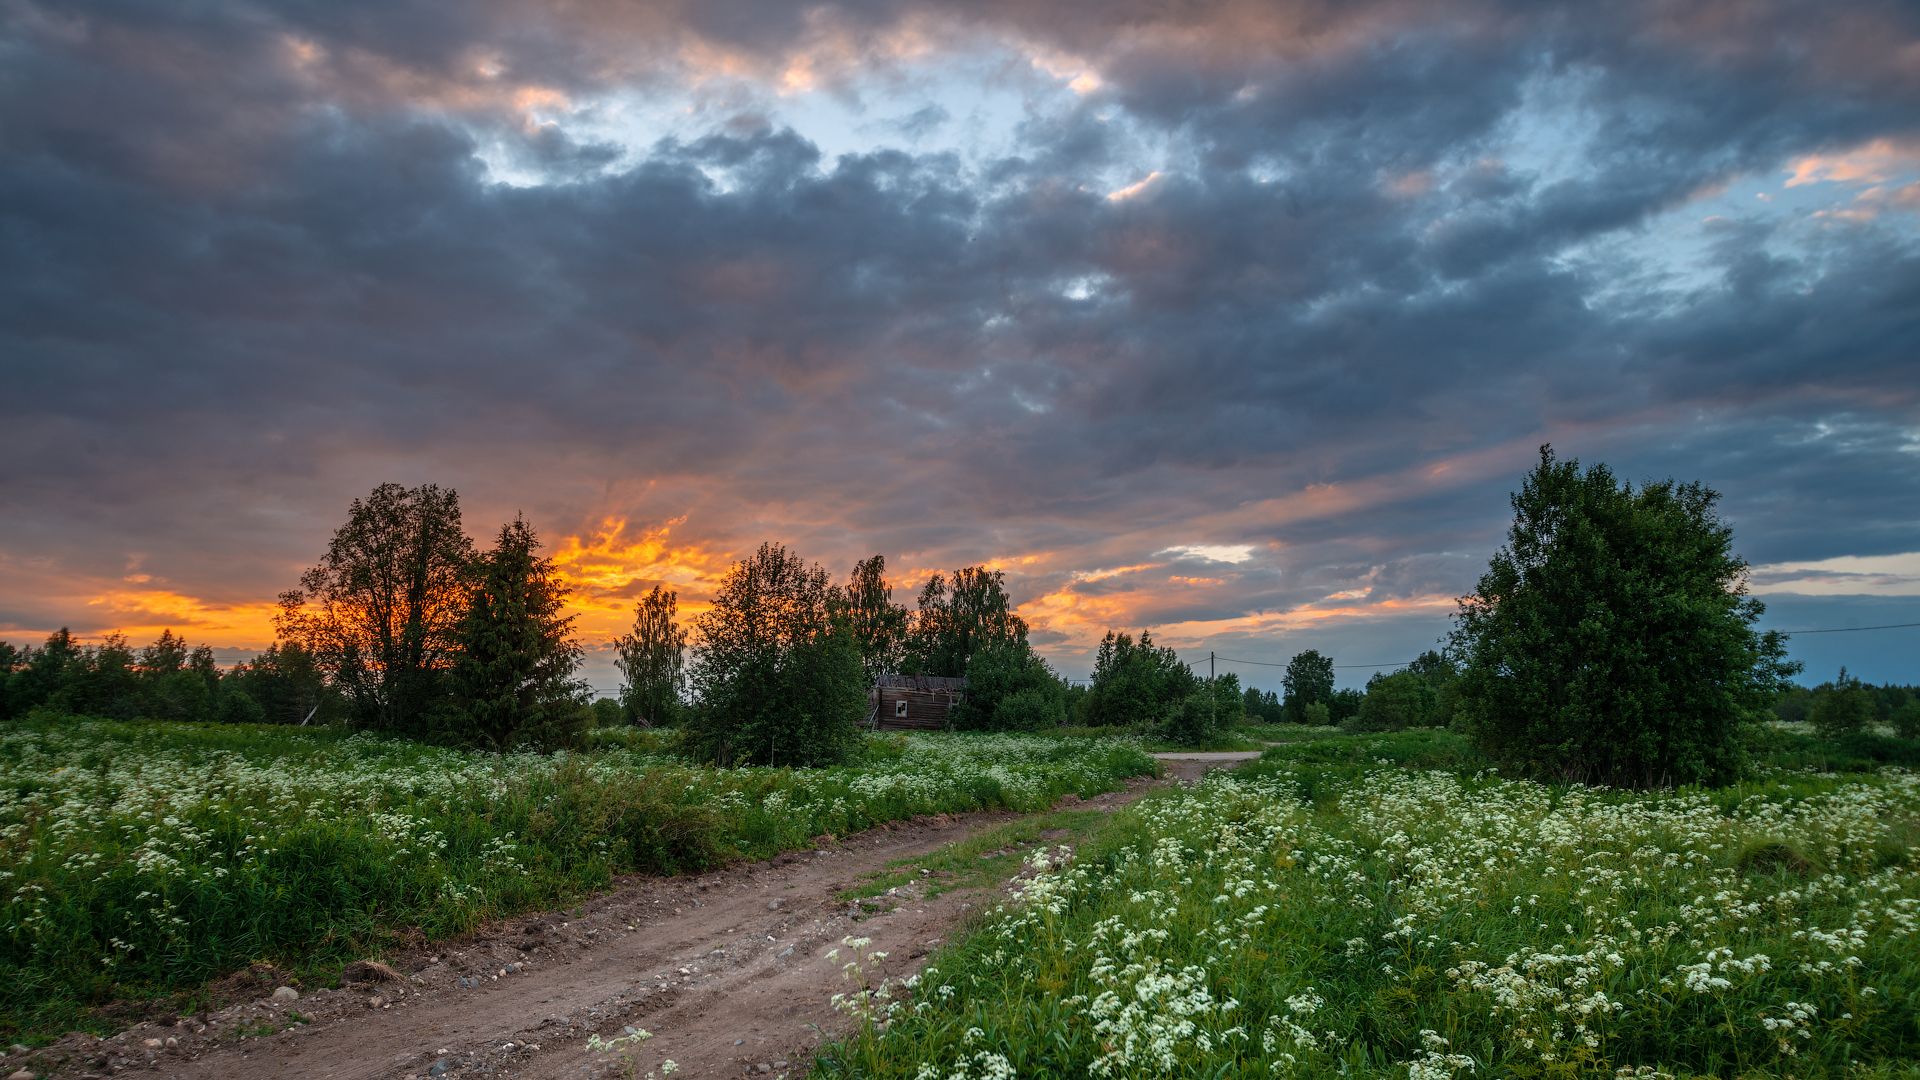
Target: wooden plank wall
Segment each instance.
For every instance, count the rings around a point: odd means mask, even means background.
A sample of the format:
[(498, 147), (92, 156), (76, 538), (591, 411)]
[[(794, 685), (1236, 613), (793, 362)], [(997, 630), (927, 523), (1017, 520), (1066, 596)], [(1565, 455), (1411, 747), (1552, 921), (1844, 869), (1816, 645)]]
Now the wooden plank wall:
[[(946, 693), (887, 688), (877, 690), (879, 697), (876, 727), (880, 730), (947, 730), (950, 725), (949, 701), (959, 701), (959, 696)], [(906, 716), (896, 715), (899, 702), (906, 702)]]

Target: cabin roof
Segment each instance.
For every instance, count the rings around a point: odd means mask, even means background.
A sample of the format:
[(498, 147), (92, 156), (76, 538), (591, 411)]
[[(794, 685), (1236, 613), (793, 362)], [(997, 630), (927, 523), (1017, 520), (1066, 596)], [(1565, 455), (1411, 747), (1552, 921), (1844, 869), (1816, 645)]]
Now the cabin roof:
[(889, 673), (878, 676), (875, 686), (880, 689), (932, 692), (961, 692), (967, 688), (967, 680), (963, 677), (948, 677)]

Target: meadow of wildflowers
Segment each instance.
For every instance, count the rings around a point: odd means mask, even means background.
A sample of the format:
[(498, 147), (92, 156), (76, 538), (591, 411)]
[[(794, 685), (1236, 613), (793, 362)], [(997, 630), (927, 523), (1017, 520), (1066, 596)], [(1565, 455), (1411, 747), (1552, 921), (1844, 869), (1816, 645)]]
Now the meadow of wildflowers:
[(860, 999), (871, 1022), (822, 1054), (816, 1075), (902, 1078), (1206, 1076), (1557, 1077), (1920, 1076), (1920, 774), (1895, 769), (1840, 776), (1778, 770), (1737, 786), (1659, 794), (1513, 782), (1460, 763), (1471, 755), (1447, 733), (1414, 733), (1289, 745), (1243, 771), (1133, 805), (1081, 851), (1043, 854), (1019, 897), (942, 954), (909, 986), (869, 988)]
[(253, 961), (267, 961), (326, 980), (340, 963), (396, 940), (457, 933), (490, 916), (557, 902), (606, 886), (618, 872), (678, 872), (806, 845), (816, 838), (920, 814), (994, 808), (1039, 810), (1066, 793), (1092, 795), (1155, 766), (1132, 744), (1001, 735), (936, 735), (871, 739), (858, 764), (824, 769), (712, 769), (657, 751), (658, 739), (624, 739), (579, 754), (496, 756), (345, 733), (269, 727), (38, 719), (0, 729), (0, 1039), (43, 1038), (88, 1022), (91, 1008), (108, 1001), (185, 991)]

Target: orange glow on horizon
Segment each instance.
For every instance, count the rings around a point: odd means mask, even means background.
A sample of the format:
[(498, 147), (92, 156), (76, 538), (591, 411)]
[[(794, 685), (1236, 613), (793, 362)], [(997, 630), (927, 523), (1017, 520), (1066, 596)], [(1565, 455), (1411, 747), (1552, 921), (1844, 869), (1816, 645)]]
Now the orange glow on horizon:
[(672, 532), (687, 521), (683, 515), (655, 526), (634, 528), (625, 517), (608, 516), (585, 535), (563, 536), (551, 555), (559, 578), (569, 589), (567, 612), (575, 616), (574, 631), (581, 640), (593, 644), (626, 633), (632, 626), (634, 603), (656, 584), (679, 594), (678, 617), (681, 622), (709, 607), (708, 600), (736, 559), (730, 551), (697, 542), (673, 543)]

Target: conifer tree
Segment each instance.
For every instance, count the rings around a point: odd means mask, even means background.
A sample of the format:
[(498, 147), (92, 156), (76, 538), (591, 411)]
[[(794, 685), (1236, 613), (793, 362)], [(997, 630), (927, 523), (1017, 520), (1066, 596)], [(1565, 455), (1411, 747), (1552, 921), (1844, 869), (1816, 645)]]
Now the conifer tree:
[(480, 557), (465, 611), (455, 628), (456, 657), (450, 674), (451, 708), (442, 712), (442, 729), (458, 741), (500, 751), (526, 744), (549, 749), (576, 744), (590, 717), (585, 706), (586, 687), (574, 677), (582, 652), (570, 637), (573, 617), (560, 614), (566, 591), (555, 575), (552, 561), (539, 555), (540, 542), (523, 518), (502, 527), (494, 548)]

